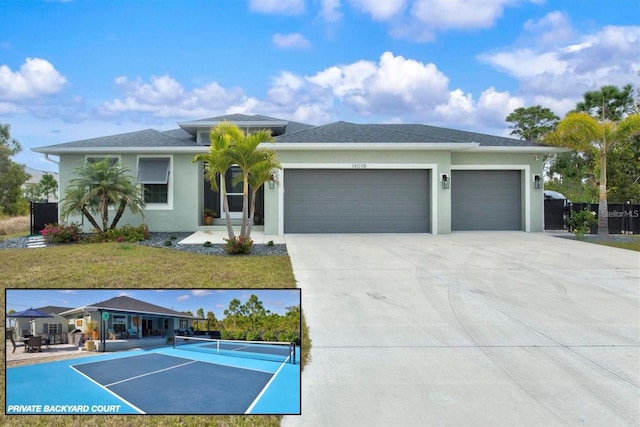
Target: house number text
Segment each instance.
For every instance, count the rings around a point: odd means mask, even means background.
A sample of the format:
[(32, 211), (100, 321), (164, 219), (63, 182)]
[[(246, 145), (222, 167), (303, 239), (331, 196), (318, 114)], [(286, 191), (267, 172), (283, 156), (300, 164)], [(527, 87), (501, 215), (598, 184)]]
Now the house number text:
[(367, 164), (365, 163), (352, 163), (352, 168), (355, 169), (365, 169), (367, 168)]

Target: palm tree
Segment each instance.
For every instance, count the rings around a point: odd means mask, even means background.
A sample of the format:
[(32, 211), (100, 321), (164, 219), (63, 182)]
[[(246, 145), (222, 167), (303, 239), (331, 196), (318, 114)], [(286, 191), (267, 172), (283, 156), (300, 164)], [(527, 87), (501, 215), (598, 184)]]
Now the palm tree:
[[(220, 176), (220, 183), (223, 200), (223, 209), (225, 213), (228, 234), (230, 239), (235, 238), (230, 218), (229, 207), (226, 192), (225, 174), (231, 166), (236, 165), (242, 170), (243, 194), (243, 209), (240, 236), (244, 238), (250, 238), (249, 213), (249, 176), (266, 161), (264, 153), (270, 150), (258, 149), (258, 145), (263, 142), (274, 142), (269, 130), (261, 130), (246, 134), (236, 125), (229, 122), (222, 122), (211, 129), (210, 134), (210, 152), (194, 156), (193, 162), (203, 161), (207, 164), (205, 171), (207, 177), (211, 183), (212, 189), (217, 190), (217, 176)], [(275, 153), (268, 157), (275, 160)], [(253, 217), (253, 208), (250, 216)]]
[(272, 150), (264, 149), (258, 149), (256, 152), (257, 161), (248, 177), (248, 183), (252, 190), (251, 199), (250, 215), (248, 223), (247, 236), (250, 237), (255, 214), (255, 203), (258, 191), (264, 184), (272, 179), (274, 169), (281, 169), (281, 164), (277, 159), (275, 154)]
[(240, 236), (246, 238), (250, 238), (250, 231), (248, 234), (249, 214), (249, 177), (255, 168), (263, 162), (264, 155), (258, 149), (258, 145), (263, 142), (273, 142), (273, 138), (270, 131), (266, 130), (259, 130), (245, 135), (237, 126), (233, 125), (237, 129), (233, 131), (233, 142), (230, 147), (229, 155), (235, 165), (241, 169), (243, 181), (243, 206)]
[(599, 202), (598, 213), (598, 238), (602, 239), (608, 237), (607, 174), (607, 153), (613, 149), (616, 145), (626, 140), (640, 131), (640, 114), (632, 114), (617, 122), (609, 120), (600, 121), (586, 113), (570, 113), (558, 123), (557, 130), (545, 136), (545, 142), (552, 145), (561, 146), (584, 152), (592, 151), (600, 160)]
[(199, 154), (193, 157), (193, 162), (203, 161), (205, 164), (205, 174), (210, 183), (213, 190), (218, 192), (217, 177), (220, 176), (220, 184), (222, 195), (223, 207), (229, 239), (235, 238), (230, 216), (228, 201), (226, 194), (226, 182), (225, 177), (226, 173), (233, 163), (229, 155), (229, 150), (234, 139), (242, 135), (237, 135), (236, 129), (242, 134), (238, 127), (227, 122), (223, 122), (211, 129), (210, 134), (210, 149), (208, 153)]
[[(62, 201), (61, 215), (65, 218), (73, 214), (81, 214), (85, 216), (95, 229), (105, 232), (109, 229), (114, 229), (128, 206), (132, 213), (141, 213), (145, 205), (142, 193), (136, 185), (133, 177), (127, 169), (122, 167), (119, 162), (112, 163), (110, 158), (96, 162), (87, 162), (82, 166), (78, 168), (74, 172), (78, 177), (71, 180), (65, 191), (65, 195)], [(112, 222), (108, 225), (109, 205), (118, 205), (117, 210)], [(92, 213), (96, 213), (100, 216), (102, 227), (98, 223)]]

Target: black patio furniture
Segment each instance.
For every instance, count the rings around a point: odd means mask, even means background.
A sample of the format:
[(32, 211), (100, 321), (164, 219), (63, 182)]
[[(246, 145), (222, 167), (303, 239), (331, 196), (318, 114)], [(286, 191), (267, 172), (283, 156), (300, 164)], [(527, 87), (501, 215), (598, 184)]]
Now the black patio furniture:
[(41, 352), (42, 350), (41, 346), (42, 344), (42, 338), (39, 336), (31, 336), (26, 342), (26, 347), (27, 345), (26, 351), (29, 352), (37, 352), (35, 351)]

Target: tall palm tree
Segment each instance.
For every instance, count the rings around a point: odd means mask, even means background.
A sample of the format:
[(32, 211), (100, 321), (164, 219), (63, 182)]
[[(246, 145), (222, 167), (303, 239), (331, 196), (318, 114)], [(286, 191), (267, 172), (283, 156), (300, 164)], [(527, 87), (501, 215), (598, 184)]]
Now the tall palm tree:
[(281, 169), (281, 164), (277, 159), (274, 151), (266, 149), (258, 149), (256, 152), (257, 161), (248, 177), (248, 183), (252, 190), (250, 213), (247, 232), (247, 237), (250, 237), (255, 213), (255, 204), (258, 191), (264, 184), (272, 179), (272, 174), (274, 169)]
[[(95, 229), (105, 232), (109, 229), (114, 229), (128, 206), (132, 213), (141, 213), (145, 205), (144, 198), (129, 170), (121, 166), (119, 162), (112, 163), (110, 158), (93, 163), (88, 162), (74, 171), (77, 178), (71, 179), (65, 191), (65, 195), (62, 201), (61, 215), (65, 218), (73, 214), (81, 214), (85, 216)], [(118, 205), (117, 210), (112, 222), (108, 225), (110, 205)], [(101, 220), (101, 227), (92, 213), (99, 215)]]
[(557, 129), (545, 137), (545, 142), (552, 145), (561, 146), (584, 152), (592, 151), (600, 160), (599, 202), (598, 213), (598, 238), (602, 239), (608, 237), (607, 174), (607, 153), (620, 143), (640, 132), (640, 114), (632, 114), (617, 122), (609, 120), (600, 121), (586, 113), (570, 113), (558, 123)]
[[(227, 171), (234, 164), (229, 155), (229, 151), (232, 143), (235, 139), (243, 135), (239, 128), (227, 122), (223, 122), (211, 129), (210, 134), (210, 149), (208, 153), (199, 154), (193, 157), (193, 162), (203, 161), (205, 164), (205, 173), (207, 178), (211, 184), (211, 188), (215, 191), (221, 190), (222, 194), (223, 207), (229, 239), (233, 239), (235, 236), (231, 222), (228, 200), (226, 194), (226, 183), (225, 176)], [(218, 189), (217, 180), (218, 175), (220, 178), (220, 189)], [(240, 135), (236, 132), (240, 130)]]
[(247, 233), (249, 221), (249, 176), (258, 165), (263, 161), (263, 157), (258, 149), (258, 145), (263, 142), (273, 142), (273, 138), (270, 131), (266, 130), (259, 130), (245, 135), (236, 125), (237, 130), (233, 131), (234, 139), (230, 147), (229, 156), (232, 160), (242, 171), (243, 189), (243, 207), (240, 237), (250, 237), (250, 233)]
[[(214, 190), (218, 190), (216, 177), (220, 176), (220, 183), (228, 235), (231, 240), (235, 237), (231, 222), (228, 202), (226, 194), (226, 185), (225, 174), (233, 165), (237, 165), (242, 171), (243, 193), (243, 207), (240, 237), (250, 237), (249, 216), (249, 175), (266, 159), (262, 149), (258, 149), (258, 145), (263, 142), (274, 142), (269, 130), (261, 130), (246, 134), (236, 125), (225, 121), (212, 128), (210, 132), (210, 139), (211, 143), (209, 152), (194, 156), (193, 162), (202, 161), (207, 162), (205, 172)], [(275, 153), (271, 156), (275, 160)]]

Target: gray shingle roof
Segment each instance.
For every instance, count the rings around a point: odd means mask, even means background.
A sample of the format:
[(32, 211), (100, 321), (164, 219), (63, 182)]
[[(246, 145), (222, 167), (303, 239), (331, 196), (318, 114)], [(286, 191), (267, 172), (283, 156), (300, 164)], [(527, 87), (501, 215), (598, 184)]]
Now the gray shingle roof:
[(285, 144), (306, 143), (475, 143), (485, 147), (543, 147), (544, 145), (534, 142), (419, 124), (359, 124), (342, 121), (316, 126), (259, 115), (230, 114), (222, 116), (182, 123), (181, 126), (186, 126), (190, 131), (181, 128), (161, 132), (151, 129), (76, 141), (44, 147), (35, 148), (34, 151), (46, 153), (90, 151), (92, 149), (114, 149), (153, 149), (169, 147), (177, 149), (198, 147), (194, 134), (199, 125), (205, 126), (226, 120), (240, 124), (245, 123), (257, 126), (262, 122), (269, 126), (273, 125), (281, 132), (286, 124), (286, 132), (275, 138), (277, 143)]
[(295, 133), (283, 135), (276, 138), (276, 142), (281, 143), (477, 143), (481, 146), (537, 146), (541, 145), (533, 142), (476, 133), (416, 124), (357, 124), (340, 121), (299, 131)]
[(122, 311), (134, 313), (145, 313), (158, 314), (176, 317), (192, 317), (182, 313), (166, 308), (125, 296), (120, 296), (111, 299), (93, 304), (90, 305), (91, 307), (107, 309), (108, 310)]
[(58, 314), (65, 311), (72, 310), (72, 308), (70, 307), (49, 306), (48, 306), (44, 306), (46, 307), (40, 307), (36, 309), (40, 311), (47, 314), (54, 313)]
[(195, 142), (183, 137), (174, 137), (172, 133), (161, 132), (151, 129), (144, 130), (82, 140), (36, 148), (34, 151), (39, 151), (46, 152), (52, 149), (57, 150), (62, 149), (85, 148), (112, 148), (116, 149), (120, 148), (143, 147), (193, 147)]

